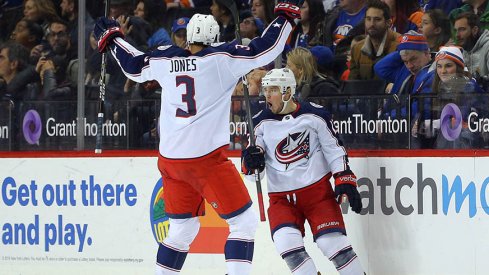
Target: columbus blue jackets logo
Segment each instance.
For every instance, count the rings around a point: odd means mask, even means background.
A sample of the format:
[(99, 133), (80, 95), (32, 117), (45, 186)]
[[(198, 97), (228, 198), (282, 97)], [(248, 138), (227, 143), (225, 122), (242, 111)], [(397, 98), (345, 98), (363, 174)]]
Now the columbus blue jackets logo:
[(294, 133), (289, 135), (281, 141), (279, 143), (276, 147), (275, 152), (275, 156), (278, 162), (288, 165), (301, 159), (305, 158), (309, 158), (310, 147), (309, 140), (309, 131)]

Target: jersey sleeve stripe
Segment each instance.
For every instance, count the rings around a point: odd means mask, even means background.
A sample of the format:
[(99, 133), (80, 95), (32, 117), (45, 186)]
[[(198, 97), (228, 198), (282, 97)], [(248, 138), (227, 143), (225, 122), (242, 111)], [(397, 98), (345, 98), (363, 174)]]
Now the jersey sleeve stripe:
[(114, 45), (111, 49), (112, 54), (124, 73), (127, 77), (134, 81), (141, 82), (151, 80), (149, 66), (149, 60), (148, 55), (138, 50), (124, 40), (120, 38), (116, 38), (114, 41)]

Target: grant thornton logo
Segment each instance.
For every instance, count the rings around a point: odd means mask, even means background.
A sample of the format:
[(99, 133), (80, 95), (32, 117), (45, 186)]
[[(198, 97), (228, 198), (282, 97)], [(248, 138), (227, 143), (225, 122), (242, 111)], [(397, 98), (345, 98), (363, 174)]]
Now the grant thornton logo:
[(150, 218), (151, 226), (154, 238), (159, 243), (163, 242), (163, 240), (167, 237), (168, 233), (169, 225), (169, 218), (166, 214), (165, 209), (165, 202), (163, 198), (164, 186), (163, 188), (162, 179), (160, 178), (155, 185), (152, 194), (150, 202)]
[(443, 137), (448, 140), (452, 141), (456, 140), (459, 136), (461, 132), (462, 126), (462, 116), (461, 112), (459, 108), (456, 104), (448, 103), (442, 110), (440, 118), (440, 127)]
[(42, 125), (40, 116), (38, 112), (34, 110), (30, 110), (26, 112), (26, 113), (23, 120), (23, 134), (26, 141), (30, 144), (34, 144), (39, 145), (39, 140), (42, 130)]

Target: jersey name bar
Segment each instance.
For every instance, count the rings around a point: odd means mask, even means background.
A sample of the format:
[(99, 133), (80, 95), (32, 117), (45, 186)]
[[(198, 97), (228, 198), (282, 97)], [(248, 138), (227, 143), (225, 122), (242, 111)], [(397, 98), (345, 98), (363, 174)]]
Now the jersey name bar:
[(170, 73), (182, 72), (195, 71), (197, 70), (196, 61), (195, 57), (191, 59), (183, 59), (171, 60), (171, 66)]

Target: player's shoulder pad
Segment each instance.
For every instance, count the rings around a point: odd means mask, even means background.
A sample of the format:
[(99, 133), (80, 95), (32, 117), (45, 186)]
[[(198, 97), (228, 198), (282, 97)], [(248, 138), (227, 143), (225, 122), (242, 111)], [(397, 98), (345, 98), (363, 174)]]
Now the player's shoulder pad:
[(300, 101), (301, 107), (298, 115), (305, 114), (313, 114), (321, 117), (327, 121), (330, 121), (330, 113), (321, 105), (314, 103), (315, 102), (302, 101), (301, 103)]
[(216, 42), (214, 43), (213, 43), (209, 46), (214, 47), (219, 47), (225, 44), (227, 42)]
[(232, 41), (225, 43), (224, 42), (218, 43), (213, 43), (211, 46), (217, 50), (217, 51), (226, 52), (230, 54), (235, 55), (237, 52), (237, 48), (238, 50), (239, 46), (236, 39)]
[(260, 111), (252, 118), (254, 127), (255, 126), (257, 125), (262, 121), (268, 119), (272, 119), (276, 116), (268, 109), (263, 109)]
[(162, 46), (159, 46), (149, 54), (151, 58), (165, 57), (169, 58), (174, 57), (186, 57), (190, 56), (190, 52), (182, 48), (172, 45), (166, 45)]
[(221, 53), (228, 53), (232, 52), (233, 46), (231, 46), (233, 42), (228, 43), (224, 42), (220, 42), (216, 43), (213, 43), (210, 45), (204, 48), (200, 51), (193, 55), (202, 57), (210, 54)]

